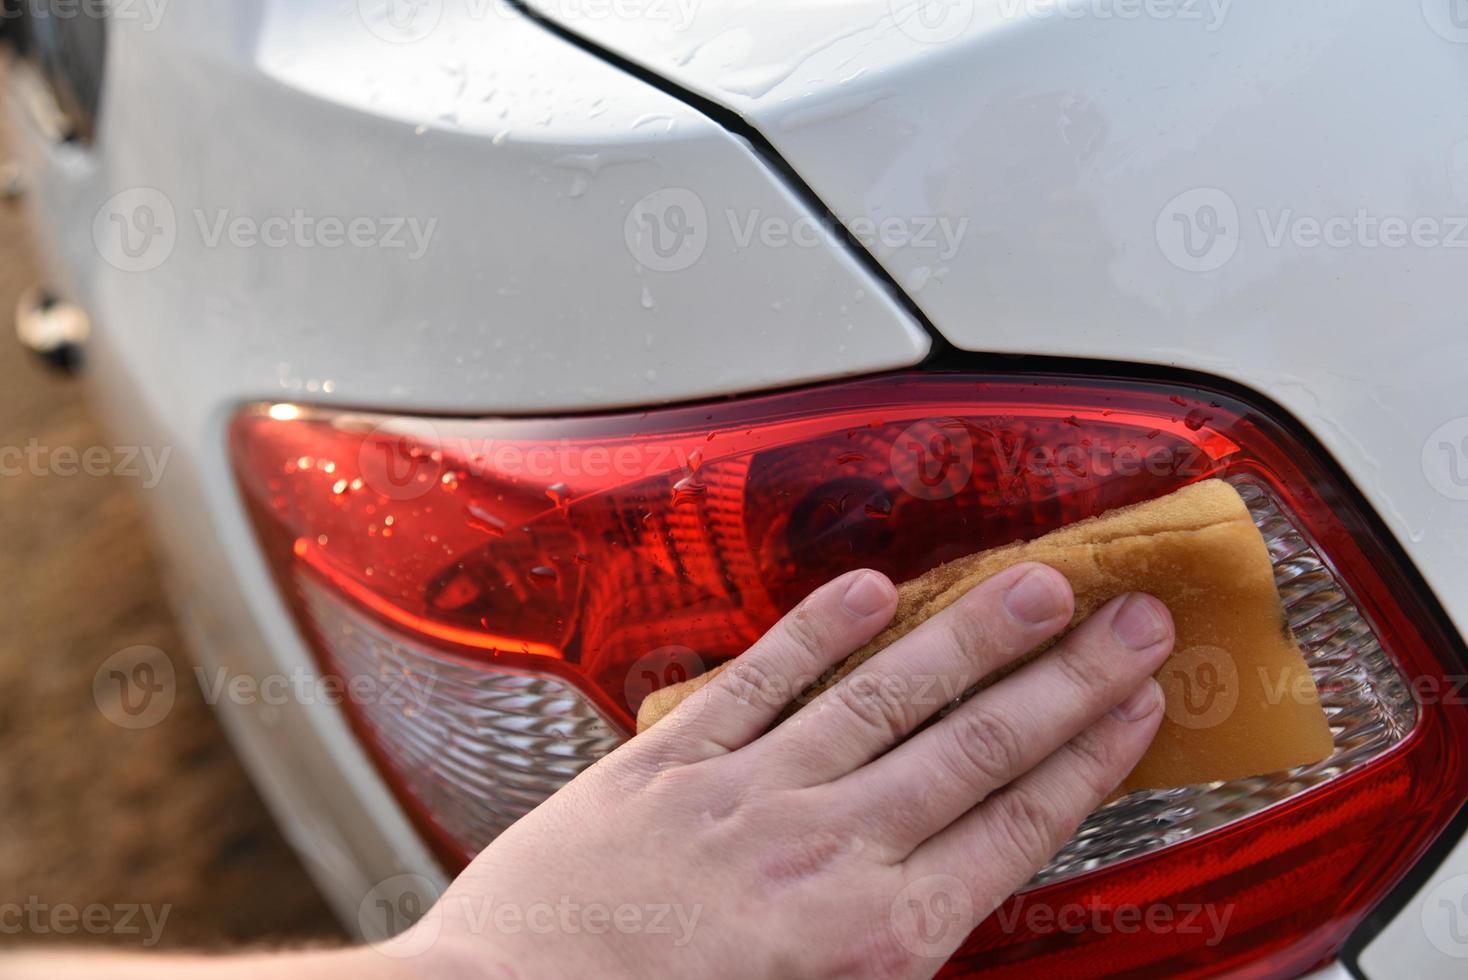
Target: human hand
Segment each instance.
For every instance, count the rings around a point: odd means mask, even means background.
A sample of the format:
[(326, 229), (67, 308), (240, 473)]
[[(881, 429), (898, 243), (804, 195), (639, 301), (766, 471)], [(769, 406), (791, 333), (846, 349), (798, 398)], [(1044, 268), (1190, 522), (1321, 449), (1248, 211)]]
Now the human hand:
[(882, 631), (895, 613), (896, 589), (876, 571), (854, 571), (815, 591), (718, 677), (689, 697), (657, 725), (606, 757), (505, 832), (460, 875), (434, 909), (431, 974), (466, 978), (512, 976), (930, 976), (979, 922), (1043, 866), (1139, 761), (1160, 724), (1163, 696), (1151, 676), (1172, 652), (1173, 628), (1165, 605), (1146, 595), (1114, 599), (1049, 651), (924, 728), (957, 695), (1061, 631), (1073, 615), (1074, 599), (1063, 575), (1034, 563), (1011, 567), (860, 666), (793, 716), (769, 728), (804, 686)]

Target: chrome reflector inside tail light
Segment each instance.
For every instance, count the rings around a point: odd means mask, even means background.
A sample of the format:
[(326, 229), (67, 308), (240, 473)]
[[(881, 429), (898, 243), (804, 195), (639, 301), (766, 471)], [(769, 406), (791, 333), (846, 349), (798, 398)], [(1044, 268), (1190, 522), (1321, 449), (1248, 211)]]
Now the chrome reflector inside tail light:
[(1183, 975), (1236, 967), (1289, 972), (1326, 958), (1468, 799), (1468, 714), (1450, 678), (1461, 672), (1455, 640), (1376, 522), (1309, 440), (1239, 394), (1210, 386), (1060, 376), (909, 373), (710, 404), (566, 419), (425, 419), (260, 404), (241, 411), (230, 429), (235, 469), (263, 546), (327, 673), (402, 673), (435, 680), (420, 709), (346, 701), (346, 715), (409, 813), (452, 871), (509, 823), (629, 732), (642, 696), (736, 655), (815, 585), (861, 565), (903, 581), (953, 557), (1014, 541), (1212, 476), (1234, 481), (1266, 535), (1289, 618), (1323, 695), (1337, 745), (1331, 760), (1293, 772), (1160, 793), (1135, 794), (1099, 812), (1014, 903), (1100, 908), (1109, 903), (1228, 908), (1227, 936), (1048, 930), (1025, 916), (995, 916), (977, 930), (946, 969), (955, 975), (1051, 969), (1082, 977), (1139, 969)]
[(1035, 877), (1030, 887), (1053, 883), (1176, 843), (1224, 825), (1294, 796), (1379, 757), (1406, 738), (1418, 716), (1417, 705), (1398, 668), (1383, 651), (1370, 625), (1319, 553), (1305, 539), (1268, 489), (1248, 477), (1232, 479), (1265, 537), (1288, 622), (1304, 654), (1331, 725), (1336, 751), (1320, 763), (1280, 773), (1176, 789), (1133, 793), (1093, 814), (1052, 862)]

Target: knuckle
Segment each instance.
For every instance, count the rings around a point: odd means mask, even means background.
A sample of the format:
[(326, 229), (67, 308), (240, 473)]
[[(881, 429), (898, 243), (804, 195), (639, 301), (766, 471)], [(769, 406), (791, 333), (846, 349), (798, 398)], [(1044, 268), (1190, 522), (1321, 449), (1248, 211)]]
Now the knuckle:
[(667, 765), (658, 763), (654, 768), (654, 778), (650, 783), (655, 792), (671, 799), (706, 798), (710, 788), (702, 772), (692, 765), (680, 764)]
[(948, 633), (951, 641), (962, 658), (981, 663), (987, 660), (994, 653), (1019, 655), (1023, 650), (1004, 650), (1001, 638), (996, 634), (987, 604), (973, 602), (958, 604), (948, 622)]
[(1028, 864), (1038, 867), (1050, 858), (1054, 849), (1053, 816), (1049, 807), (1032, 793), (1021, 790), (1012, 790), (993, 799), (997, 809), (997, 829), (1001, 842), (1011, 848)]
[(1113, 658), (1096, 656), (1093, 646), (1084, 640), (1079, 639), (1075, 642), (1063, 642), (1055, 649), (1053, 660), (1057, 671), (1073, 690), (1084, 696), (1093, 697), (1099, 692), (1108, 688), (1113, 680), (1105, 664)]
[(1079, 776), (1094, 796), (1103, 796), (1112, 789), (1116, 781), (1114, 775), (1118, 762), (1115, 749), (1099, 732), (1093, 729), (1083, 733), (1071, 741), (1067, 748), (1077, 760)]
[(1022, 764), (1023, 755), (1021, 741), (1012, 724), (992, 712), (969, 710), (956, 713), (943, 725), (950, 730), (951, 754), (960, 776), (969, 782), (975, 773), (992, 785), (1001, 785), (1016, 776)]
[(841, 680), (832, 690), (836, 702), (857, 724), (865, 734), (885, 742), (896, 741), (910, 730), (908, 705), (899, 685), (884, 683), (880, 677), (872, 681), (859, 673)]
[(760, 658), (755, 657), (735, 662), (720, 678), (728, 678), (721, 686), (733, 700), (740, 704), (761, 707), (780, 707), (781, 685), (777, 676)]
[(756, 864), (766, 894), (794, 882), (819, 876), (846, 859), (860, 846), (858, 840), (848, 832), (816, 827), (791, 840), (768, 845)]
[(807, 600), (790, 613), (784, 622), (784, 631), (788, 642), (804, 654), (802, 660), (809, 663), (813, 658), (808, 654), (818, 654), (832, 647), (833, 631), (811, 600)]

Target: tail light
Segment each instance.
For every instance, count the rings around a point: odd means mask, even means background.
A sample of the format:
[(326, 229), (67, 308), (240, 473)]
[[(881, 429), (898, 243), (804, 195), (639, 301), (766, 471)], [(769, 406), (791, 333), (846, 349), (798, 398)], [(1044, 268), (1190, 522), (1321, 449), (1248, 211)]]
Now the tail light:
[(913, 373), (699, 406), (569, 419), (424, 419), (323, 411), (285, 404), (250, 406), (235, 419), (230, 437), (238, 478), (272, 565), (328, 675), (396, 679), (418, 699), (346, 698), (348, 718), (447, 869), (456, 871), (505, 827), (627, 736), (642, 696), (738, 654), (811, 588), (845, 570), (866, 565), (903, 581), (947, 559), (1046, 532), (1065, 523), (1216, 476), (1236, 483), (1266, 536), (1289, 618), (1322, 693), (1337, 746), (1329, 761), (1289, 772), (1127, 797), (1097, 812), (1038, 878), (972, 935), (946, 968), (949, 974), (1106, 976), (1134, 971), (1196, 976), (1236, 969), (1294, 973), (1331, 956), (1367, 911), (1417, 859), (1468, 796), (1468, 715), (1451, 680), (1457, 649), (1408, 571), (1315, 448), (1238, 396), (1204, 387), (1062, 376)]

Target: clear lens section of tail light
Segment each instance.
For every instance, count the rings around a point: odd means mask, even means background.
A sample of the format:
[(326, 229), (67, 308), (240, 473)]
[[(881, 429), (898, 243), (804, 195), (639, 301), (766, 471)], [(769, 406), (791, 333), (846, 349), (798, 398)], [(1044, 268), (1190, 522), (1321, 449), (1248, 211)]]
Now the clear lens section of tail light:
[(304, 610), (323, 650), (328, 651), (332, 673), (343, 678), (374, 678), (370, 691), (396, 691), (398, 695), (353, 699), (363, 729), (382, 762), (393, 766), (419, 820), (433, 823), (442, 838), (464, 842), (470, 852), (482, 846), (624, 740), (620, 732), (570, 685), (552, 677), (457, 662), (366, 614), (306, 571), (297, 581)]
[(1237, 395), (1205, 386), (1053, 376), (913, 373), (705, 405), (571, 419), (421, 419), (259, 404), (239, 413), (230, 436), (238, 478), (265, 548), (327, 674), (414, 678), (419, 701), (409, 706), (346, 698), (347, 715), (410, 814), (453, 871), (511, 822), (627, 736), (642, 696), (736, 655), (814, 586), (851, 567), (876, 567), (900, 582), (956, 556), (1014, 541), (1208, 477), (1225, 477), (1241, 490), (1268, 543), (1289, 620), (1311, 667), (1335, 733), (1336, 753), (1320, 765), (1224, 783), (1132, 795), (1098, 812), (1029, 887), (980, 927), (945, 969), (952, 975), (1044, 969), (1091, 977), (1138, 969), (1188, 976), (1241, 967), (1291, 973), (1325, 959), (1439, 832), (1468, 794), (1462, 751), (1468, 720), (1454, 683), (1457, 643), (1375, 522), (1309, 441)]

